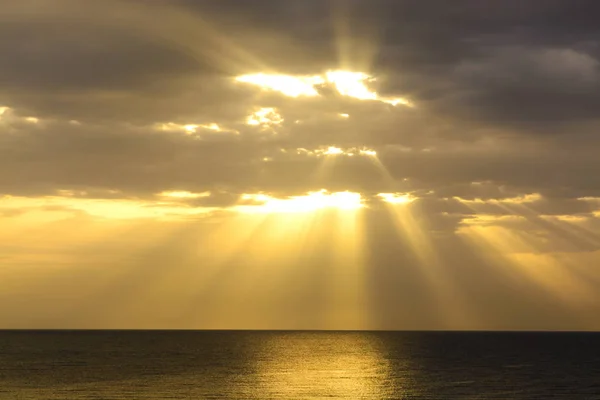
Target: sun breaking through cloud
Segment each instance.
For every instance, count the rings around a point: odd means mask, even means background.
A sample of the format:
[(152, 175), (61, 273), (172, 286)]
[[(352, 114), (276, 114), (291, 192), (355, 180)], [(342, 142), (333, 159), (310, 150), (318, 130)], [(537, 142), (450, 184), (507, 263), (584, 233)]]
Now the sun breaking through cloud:
[(324, 209), (355, 210), (364, 206), (361, 194), (349, 192), (339, 192), (329, 193), (326, 189), (314, 192), (310, 192), (303, 196), (293, 196), (288, 198), (280, 199), (263, 194), (246, 194), (241, 197), (241, 201), (250, 201), (257, 204), (253, 205), (242, 205), (235, 207), (242, 212), (271, 213), (303, 213), (312, 212)]
[(322, 157), (331, 156), (341, 156), (352, 157), (357, 156), (372, 157), (376, 157), (377, 153), (375, 150), (366, 148), (358, 148), (354, 147), (348, 148), (342, 148), (334, 146), (328, 146), (324, 147), (310, 150), (311, 149), (300, 148), (296, 150), (296, 154), (302, 154), (310, 156)]
[(283, 117), (279, 114), (275, 108), (261, 108), (254, 112), (249, 116), (247, 117), (246, 122), (249, 125), (254, 126), (258, 126), (264, 128), (268, 128), (273, 126), (282, 124), (284, 121)]
[(402, 105), (408, 107), (414, 107), (413, 103), (407, 99), (402, 97), (381, 97), (375, 92), (368, 88), (368, 84), (377, 79), (365, 73), (338, 70), (336, 71), (327, 71), (324, 75), (300, 76), (269, 74), (264, 73), (245, 75), (240, 76), (234, 79), (238, 82), (255, 85), (265, 90), (269, 90), (279, 92), (286, 96), (295, 97), (305, 96), (310, 97), (321, 96), (319, 89), (327, 85), (331, 85), (340, 95), (353, 98), (360, 100), (366, 100), (377, 101), (390, 104), (393, 106)]

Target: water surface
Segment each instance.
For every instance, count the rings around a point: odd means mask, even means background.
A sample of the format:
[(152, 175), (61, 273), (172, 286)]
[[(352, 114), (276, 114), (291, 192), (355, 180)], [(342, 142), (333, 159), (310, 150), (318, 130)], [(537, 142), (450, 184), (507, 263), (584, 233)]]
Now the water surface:
[(584, 333), (506, 333), (326, 332), (163, 331), (0, 331), (0, 399), (482, 399), (600, 399), (600, 334)]

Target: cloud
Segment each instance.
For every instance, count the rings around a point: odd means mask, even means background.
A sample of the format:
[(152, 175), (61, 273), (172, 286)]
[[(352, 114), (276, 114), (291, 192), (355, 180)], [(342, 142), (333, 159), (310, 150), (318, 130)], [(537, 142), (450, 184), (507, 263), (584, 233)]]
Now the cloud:
[[(180, 266), (176, 273), (193, 275), (200, 283), (212, 273), (223, 278), (202, 299), (227, 298), (243, 287), (267, 304), (269, 299), (247, 287), (232, 271), (265, 274), (254, 265), (279, 263), (274, 246), (291, 251), (284, 257), (304, 285), (288, 304), (281, 293), (282, 313), (310, 294), (324, 301), (328, 291), (309, 282), (326, 278), (323, 271), (301, 269), (302, 253), (292, 243), (306, 243), (319, 266), (355, 255), (332, 252), (334, 248), (358, 248), (356, 233), (361, 223), (367, 233), (365, 258), (373, 262), (372, 283), (377, 290), (372, 303), (383, 307), (382, 316), (392, 315), (386, 304), (415, 300), (430, 312), (421, 320), (402, 311), (417, 327), (449, 324), (434, 315), (435, 305), (449, 303), (458, 321), (463, 308), (480, 321), (486, 320), (485, 307), (498, 311), (517, 275), (522, 285), (513, 308), (532, 303), (537, 296), (548, 300), (568, 321), (569, 310), (588, 307), (583, 299), (564, 299), (586, 286), (573, 276), (569, 288), (559, 287), (527, 268), (529, 260), (560, 278), (573, 271), (596, 279), (597, 273), (572, 264), (595, 261), (599, 248), (600, 188), (596, 174), (600, 169), (597, 108), (600, 102), (598, 3), (593, 0), (549, 0), (539, 4), (505, 1), (485, 5), (475, 0), (450, 2), (381, 0), (336, 2), (216, 1), (137, 2), (112, 0), (82, 3), (74, 0), (25, 0), (5, 5), (0, 11), (0, 77), (0, 218), (6, 231), (22, 232), (0, 249), (11, 266), (63, 263), (72, 266), (81, 259), (113, 249), (124, 258), (100, 262), (127, 265), (127, 245), (139, 251), (160, 241), (159, 251), (138, 258), (125, 278), (94, 270), (107, 286), (128, 280), (141, 293), (143, 264), (164, 250), (164, 258), (147, 271), (158, 281), (168, 273), (159, 263)], [(358, 193), (363, 207), (344, 223), (335, 218), (333, 200)], [(99, 234), (137, 232), (143, 239), (125, 239), (122, 245)], [(242, 208), (279, 210), (281, 221), (265, 213), (244, 213)], [(310, 216), (287, 216), (290, 207), (319, 211)], [(193, 271), (206, 260), (229, 267)], [(37, 240), (25, 239), (34, 221), (40, 221)], [(73, 235), (79, 224), (86, 227), (90, 240)], [(117, 286), (123, 297), (133, 301), (126, 283)], [(219, 251), (211, 252), (212, 236), (219, 237)], [(478, 306), (479, 285), (489, 291)], [(193, 284), (186, 281), (184, 297), (194, 293)], [(6, 272), (16, 282), (31, 279)], [(160, 236), (166, 226), (174, 238)], [(420, 266), (433, 265), (429, 275)], [(51, 237), (55, 229), (64, 239)], [(263, 288), (282, 291), (275, 284)]]
[(481, 117), (494, 122), (516, 125), (523, 124), (530, 127), (534, 124), (540, 125), (547, 131), (548, 125), (582, 119), (597, 119), (594, 105), (600, 101), (597, 95), (600, 84), (600, 62), (589, 54), (568, 48), (501, 48), (495, 50), (482, 60), (474, 60), (458, 65), (456, 71), (458, 80), (464, 82), (465, 99), (463, 106), (472, 110), (481, 111)]

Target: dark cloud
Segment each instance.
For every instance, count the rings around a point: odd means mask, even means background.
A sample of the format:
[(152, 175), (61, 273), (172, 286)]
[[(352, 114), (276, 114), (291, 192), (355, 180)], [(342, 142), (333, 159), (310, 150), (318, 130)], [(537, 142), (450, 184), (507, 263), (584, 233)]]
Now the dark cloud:
[[(567, 1), (547, 1), (542, 4), (511, 1), (492, 4), (463, 0), (449, 4), (438, 1), (308, 1), (292, 5), (275, 1), (243, 2), (181, 1), (169, 4), (117, 1), (85, 4), (64, 0), (50, 2), (30, 0), (3, 8), (0, 19), (11, 22), (2, 24), (0, 51), (11, 62), (0, 65), (1, 101), (39, 115), (67, 115), (73, 119), (89, 118), (140, 120), (150, 115), (174, 119), (206, 114), (218, 114), (237, 105), (241, 94), (222, 80), (232, 75), (269, 69), (289, 73), (316, 73), (348, 60), (349, 67), (370, 69), (381, 77), (380, 91), (410, 95), (420, 106), (445, 119), (453, 118), (453, 131), (461, 131), (467, 121), (486, 126), (507, 126), (524, 134), (549, 130), (572, 131), (563, 123), (593, 119), (599, 102), (598, 45), (599, 30), (593, 16), (599, 7), (593, 0)], [(412, 129), (427, 129), (424, 123)]]

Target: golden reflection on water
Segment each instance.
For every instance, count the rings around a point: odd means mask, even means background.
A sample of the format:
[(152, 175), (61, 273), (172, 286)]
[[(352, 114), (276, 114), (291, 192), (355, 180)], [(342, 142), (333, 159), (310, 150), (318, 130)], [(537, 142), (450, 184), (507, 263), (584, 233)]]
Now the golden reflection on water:
[(256, 362), (257, 383), (256, 388), (260, 398), (309, 398), (387, 398), (403, 390), (396, 385), (404, 379), (392, 373), (392, 368), (379, 339), (374, 336), (349, 332), (345, 334), (344, 333), (294, 333), (273, 335), (266, 343), (265, 349), (270, 354), (259, 358)]

